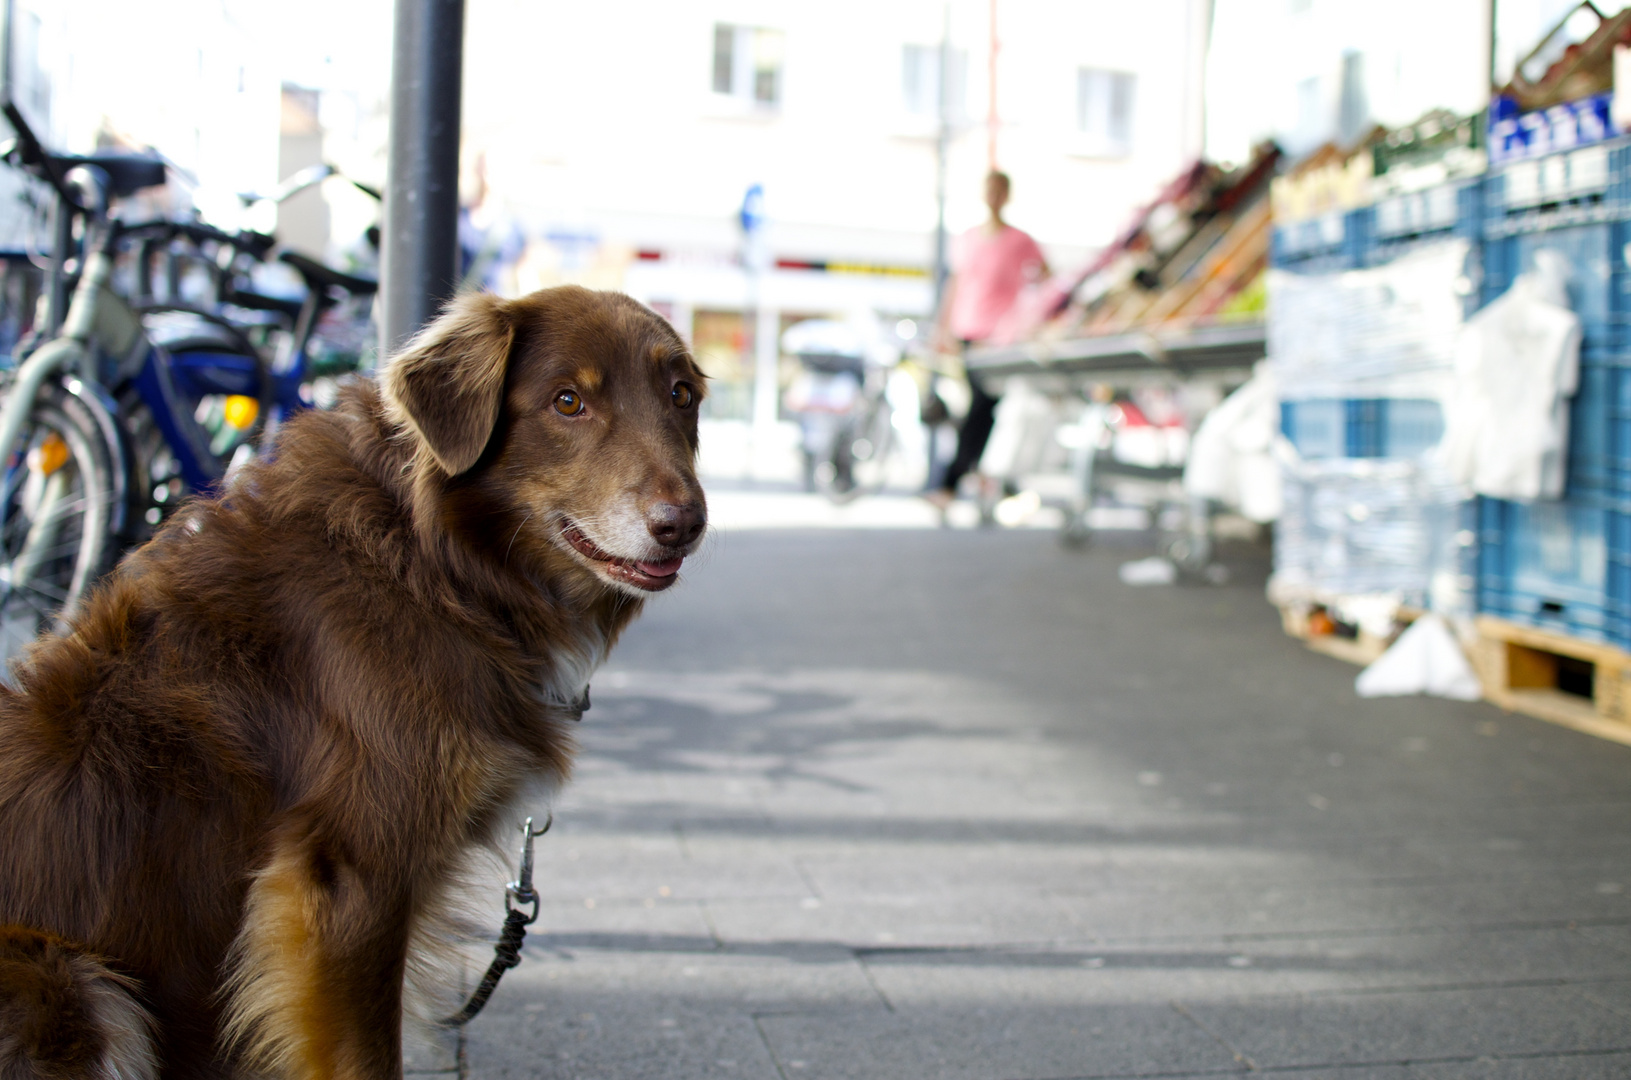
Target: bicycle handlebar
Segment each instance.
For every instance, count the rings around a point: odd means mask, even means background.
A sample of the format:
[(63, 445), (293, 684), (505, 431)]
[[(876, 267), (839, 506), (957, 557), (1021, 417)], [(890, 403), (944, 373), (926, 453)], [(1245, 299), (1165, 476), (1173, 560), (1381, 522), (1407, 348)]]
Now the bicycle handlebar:
[(67, 183), (62, 171), (45, 150), (20, 112), (12, 102), (6, 101), (0, 110), (15, 132), (12, 145), (6, 148), (3, 156), (17, 167), (32, 173), (47, 182), (67, 206), (76, 212), (84, 209)]
[(138, 238), (145, 235), (161, 239), (184, 238), (200, 244), (212, 242), (229, 246), (258, 260), (264, 259), (276, 245), (275, 237), (262, 233), (246, 230), (235, 233), (229, 233), (203, 223), (159, 219), (150, 221), (121, 225), (119, 229), (120, 238)]
[(262, 201), (269, 201), (279, 205), (293, 196), (330, 178), (340, 178), (376, 201), (383, 202), (383, 193), (377, 188), (346, 175), (335, 166), (327, 163), (319, 163), (302, 169), (288, 177), (270, 192), (240, 192), (239, 199), (247, 207)]

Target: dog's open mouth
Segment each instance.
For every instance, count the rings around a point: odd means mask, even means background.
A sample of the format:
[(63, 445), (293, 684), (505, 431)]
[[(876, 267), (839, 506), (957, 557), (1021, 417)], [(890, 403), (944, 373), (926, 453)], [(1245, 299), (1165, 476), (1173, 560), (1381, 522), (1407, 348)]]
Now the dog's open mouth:
[(562, 527), (562, 536), (571, 547), (586, 558), (598, 564), (611, 577), (646, 591), (661, 591), (673, 584), (684, 560), (682, 556), (657, 561), (635, 560), (615, 557), (601, 549), (585, 536), (576, 524), (567, 521)]

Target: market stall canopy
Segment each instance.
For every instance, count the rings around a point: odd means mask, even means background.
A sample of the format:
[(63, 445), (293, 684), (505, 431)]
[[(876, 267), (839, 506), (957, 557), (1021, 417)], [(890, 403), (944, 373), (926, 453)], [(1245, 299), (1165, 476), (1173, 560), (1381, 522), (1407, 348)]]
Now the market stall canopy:
[(978, 376), (1005, 376), (1046, 372), (1113, 375), (1167, 370), (1179, 374), (1246, 368), (1263, 356), (1264, 273), (1268, 265), (1272, 230), (1269, 187), (1282, 154), (1268, 142), (1257, 148), (1248, 164), (1231, 170), (1200, 161), (1175, 178), (1152, 203), (1140, 210), (1126, 230), (1085, 268), (1056, 276), (1023, 298), (986, 346), (971, 350), (967, 366)]

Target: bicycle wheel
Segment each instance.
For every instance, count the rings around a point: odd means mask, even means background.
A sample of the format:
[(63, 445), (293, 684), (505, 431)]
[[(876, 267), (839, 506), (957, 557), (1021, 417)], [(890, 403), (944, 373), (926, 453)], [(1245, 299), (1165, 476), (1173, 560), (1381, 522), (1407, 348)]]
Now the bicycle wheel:
[(114, 518), (113, 455), (87, 406), (60, 387), (48, 385), (41, 390), (17, 443), (6, 456), (0, 484), (0, 642), (0, 652), (8, 663), (41, 633), (62, 628), (87, 590), (105, 573), (116, 553), (110, 539)]

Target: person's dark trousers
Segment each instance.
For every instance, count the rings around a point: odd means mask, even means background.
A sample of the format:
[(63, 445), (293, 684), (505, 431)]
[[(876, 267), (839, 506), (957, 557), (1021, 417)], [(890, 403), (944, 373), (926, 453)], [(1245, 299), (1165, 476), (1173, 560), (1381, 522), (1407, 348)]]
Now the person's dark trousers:
[(954, 494), (962, 477), (977, 466), (988, 441), (994, 422), (994, 411), (999, 399), (987, 393), (975, 379), (970, 379), (969, 386), (971, 396), (970, 405), (959, 429), (957, 450), (947, 469), (940, 487)]

